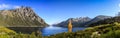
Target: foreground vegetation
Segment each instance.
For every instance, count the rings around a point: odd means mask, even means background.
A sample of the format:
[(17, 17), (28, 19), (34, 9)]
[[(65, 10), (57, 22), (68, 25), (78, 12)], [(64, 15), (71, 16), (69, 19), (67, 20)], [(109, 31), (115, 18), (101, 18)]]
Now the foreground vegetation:
[[(86, 28), (85, 30), (79, 31), (72, 33), (74, 32), (67, 32), (59, 34), (48, 36), (41, 36), (41, 34), (36, 35), (35, 32), (34, 32), (30, 34), (17, 33), (4, 27), (0, 29), (0, 38), (120, 38), (120, 23), (116, 22), (109, 24), (103, 24), (98, 26)], [(5, 30), (2, 30), (3, 29)], [(3, 31), (3, 32), (2, 33), (2, 31)]]
[(30, 34), (17, 33), (16, 32), (5, 27), (1, 26), (0, 29), (0, 38), (41, 38), (43, 37), (39, 34), (35, 35), (37, 34), (34, 32)]

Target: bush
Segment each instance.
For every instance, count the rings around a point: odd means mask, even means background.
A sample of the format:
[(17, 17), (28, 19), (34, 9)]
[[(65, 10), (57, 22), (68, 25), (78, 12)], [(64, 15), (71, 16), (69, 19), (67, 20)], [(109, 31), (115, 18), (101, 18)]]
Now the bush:
[(101, 34), (103, 35), (100, 37), (105, 38), (120, 38), (120, 30), (115, 30), (117, 31), (111, 31), (105, 34)]

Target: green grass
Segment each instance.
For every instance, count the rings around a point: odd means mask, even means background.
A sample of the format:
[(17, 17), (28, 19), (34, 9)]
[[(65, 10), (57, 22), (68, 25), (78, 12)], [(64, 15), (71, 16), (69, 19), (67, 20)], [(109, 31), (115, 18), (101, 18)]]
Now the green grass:
[(0, 34), (15, 34), (16, 32), (5, 27), (1, 26), (0, 27)]
[(42, 36), (40, 35), (36, 35), (34, 32), (30, 34), (18, 33), (16, 33), (16, 32), (5, 27), (0, 27), (0, 38), (42, 38)]

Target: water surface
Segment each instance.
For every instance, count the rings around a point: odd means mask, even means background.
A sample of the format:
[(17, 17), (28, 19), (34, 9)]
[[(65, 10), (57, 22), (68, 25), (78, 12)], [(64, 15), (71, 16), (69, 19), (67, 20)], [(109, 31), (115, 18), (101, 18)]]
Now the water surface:
[[(56, 34), (64, 32), (67, 32), (69, 30), (66, 28), (59, 27), (49, 26), (50, 27), (43, 28), (41, 31), (43, 36), (47, 36)], [(80, 28), (76, 27), (78, 28), (73, 28), (72, 32), (73, 31), (74, 32), (79, 30), (83, 30), (85, 28), (83, 27)]]

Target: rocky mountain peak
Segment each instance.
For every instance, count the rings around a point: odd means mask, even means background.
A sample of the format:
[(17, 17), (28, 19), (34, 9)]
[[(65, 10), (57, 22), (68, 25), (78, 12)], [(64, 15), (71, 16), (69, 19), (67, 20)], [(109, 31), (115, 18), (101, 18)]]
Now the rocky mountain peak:
[[(0, 15), (2, 15), (1, 18), (5, 18), (3, 20), (4, 20), (9, 23), (8, 25), (12, 24), (11, 25), (16, 25), (17, 26), (18, 25), (28, 26), (29, 25), (29, 26), (33, 26), (33, 25), (35, 26), (36, 25), (36, 26), (46, 26), (47, 24), (45, 23), (45, 21), (36, 14), (35, 14), (35, 12), (32, 10), (32, 8), (28, 7), (21, 6), (20, 8), (12, 9), (11, 10), (2, 10), (0, 11)], [(9, 20), (11, 23), (8, 22)], [(5, 19), (6, 19), (6, 20)]]
[(79, 17), (77, 18), (70, 18), (67, 20), (54, 25), (54, 26), (67, 27), (69, 19), (70, 21), (71, 19), (73, 26), (74, 27), (78, 27), (83, 26), (84, 23), (90, 21), (92, 19), (88, 17)]
[(22, 6), (19, 8), (14, 9), (17, 11), (28, 11), (26, 12), (30, 11), (33, 11), (31, 7), (26, 7)]
[(83, 21), (87, 21), (91, 19), (92, 18), (86, 17), (80, 17), (76, 18), (69, 18), (68, 20), (72, 19), (71, 20), (71, 21), (76, 22)]

